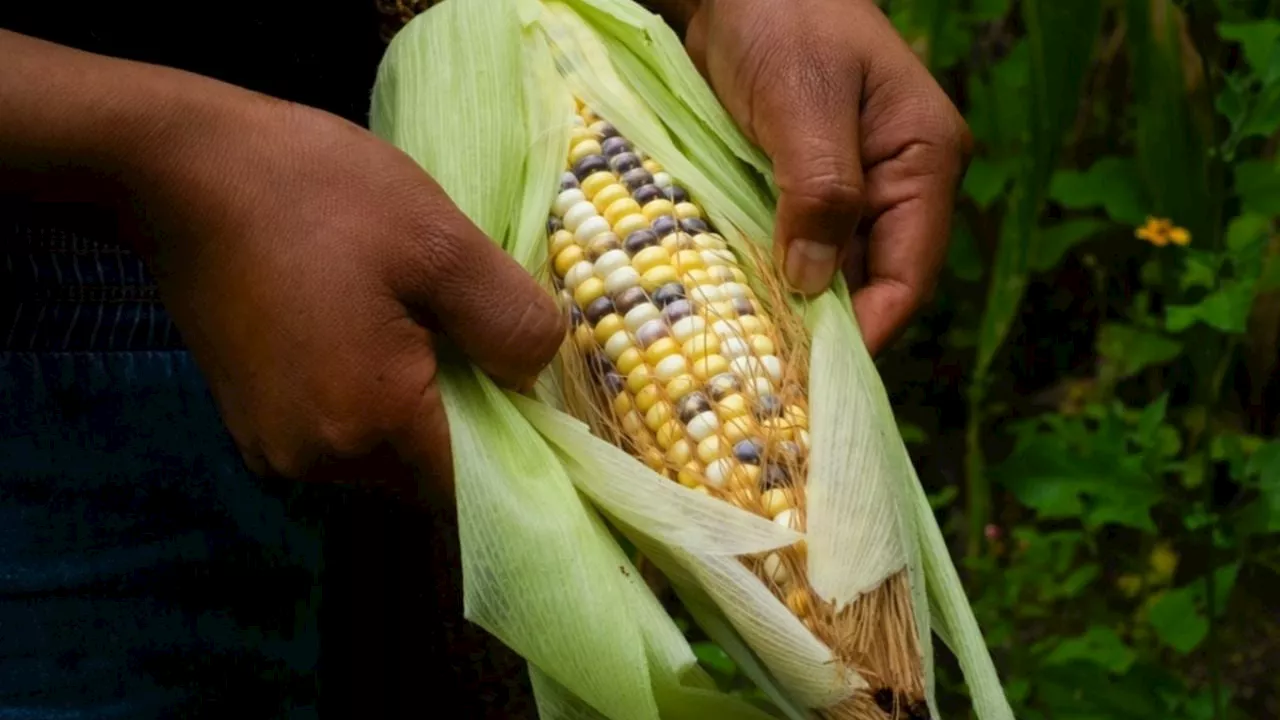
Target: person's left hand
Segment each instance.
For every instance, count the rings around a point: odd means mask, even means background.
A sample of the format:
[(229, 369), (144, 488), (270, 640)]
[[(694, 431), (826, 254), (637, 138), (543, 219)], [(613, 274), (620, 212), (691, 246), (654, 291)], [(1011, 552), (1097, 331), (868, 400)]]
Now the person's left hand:
[(836, 269), (843, 267), (854, 291), (853, 302), (865, 342), (873, 354), (883, 349), (930, 297), (945, 258), (956, 189), (970, 151), (970, 134), (960, 114), (872, 0), (685, 0), (668, 3), (677, 25), (687, 20), (686, 45), (693, 60), (744, 133), (770, 157), (779, 189), (775, 242), (776, 259), (796, 290), (810, 295), (827, 289)]

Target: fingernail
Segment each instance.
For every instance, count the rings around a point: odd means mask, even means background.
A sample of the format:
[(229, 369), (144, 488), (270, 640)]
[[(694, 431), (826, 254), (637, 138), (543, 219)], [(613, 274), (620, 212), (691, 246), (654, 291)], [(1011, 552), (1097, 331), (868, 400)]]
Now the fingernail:
[(835, 271), (838, 250), (835, 246), (803, 239), (794, 239), (788, 245), (784, 270), (789, 282), (805, 295), (813, 295), (824, 291), (828, 286)]

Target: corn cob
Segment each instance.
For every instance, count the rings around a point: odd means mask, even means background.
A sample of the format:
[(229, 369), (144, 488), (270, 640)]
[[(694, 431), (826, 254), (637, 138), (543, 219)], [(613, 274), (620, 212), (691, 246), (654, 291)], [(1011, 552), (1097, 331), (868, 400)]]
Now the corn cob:
[[(567, 376), (578, 381), (579, 398), (567, 393), (571, 412), (587, 420), (600, 435), (625, 448), (661, 475), (803, 533), (805, 526), (805, 482), (809, 447), (805, 336), (776, 286), (759, 280), (762, 257), (739, 258), (684, 189), (657, 163), (578, 101), (565, 170), (547, 222), (551, 276), (572, 322), (571, 352), (562, 354)], [(804, 624), (840, 654), (842, 629), (867, 619), (837, 621), (830, 608), (814, 598), (806, 579), (804, 541), (791, 547), (744, 560)], [(834, 718), (928, 718), (918, 664), (887, 669), (869, 667), (865, 646), (842, 656), (872, 678), (874, 690), (826, 714)], [(911, 637), (909, 610), (906, 617), (896, 616), (893, 631)], [(905, 573), (886, 585), (905, 596)]]

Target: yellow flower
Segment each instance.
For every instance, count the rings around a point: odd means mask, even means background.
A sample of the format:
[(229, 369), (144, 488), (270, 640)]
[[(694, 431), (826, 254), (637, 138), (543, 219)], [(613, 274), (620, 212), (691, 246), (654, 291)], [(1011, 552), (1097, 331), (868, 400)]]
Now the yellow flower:
[(1133, 598), (1141, 591), (1143, 584), (1142, 578), (1134, 574), (1126, 574), (1118, 577), (1116, 583), (1118, 588), (1126, 597)]
[(1173, 225), (1171, 221), (1167, 219), (1148, 216), (1146, 222), (1135, 231), (1135, 236), (1156, 246), (1163, 247), (1171, 243), (1181, 246), (1186, 246), (1191, 241), (1190, 233), (1184, 228)]
[(1167, 541), (1161, 541), (1153, 549), (1149, 557), (1150, 569), (1146, 579), (1155, 584), (1164, 584), (1172, 579), (1179, 562), (1179, 555)]

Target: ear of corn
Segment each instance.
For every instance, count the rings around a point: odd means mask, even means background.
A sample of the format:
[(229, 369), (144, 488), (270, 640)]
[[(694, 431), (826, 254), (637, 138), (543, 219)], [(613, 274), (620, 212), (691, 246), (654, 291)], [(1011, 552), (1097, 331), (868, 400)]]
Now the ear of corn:
[[(789, 718), (804, 717), (810, 708), (827, 717), (938, 717), (932, 698), (931, 627), (956, 650), (981, 720), (1012, 717), (930, 509), (900, 440), (883, 387), (860, 339), (843, 283), (810, 304), (777, 292), (777, 278), (763, 258), (771, 236), (774, 190), (767, 162), (736, 130), (667, 27), (629, 0), (448, 0), (408, 25), (388, 51), (374, 93), (373, 128), (415, 156), (478, 225), (566, 300), (582, 321), (533, 400), (499, 392), (473, 371), (447, 370), (443, 387), (454, 437), (469, 616), (528, 658), (546, 717), (752, 717), (752, 709), (703, 686), (687, 645), (644, 589), (604, 567), (629, 568), (590, 507), (562, 493), (569, 481), (665, 572), (702, 627), (725, 648)], [(560, 186), (563, 167), (605, 150), (594, 113), (606, 120), (651, 177), (664, 172), (695, 202), (676, 211), (677, 197), (641, 196), (618, 177), (574, 175), (582, 199)], [(664, 214), (704, 221), (683, 238), (625, 241)], [(573, 625), (599, 617), (603, 605), (613, 605), (612, 627), (586, 637)], [(714, 396), (712, 380), (726, 374), (737, 379), (738, 401)], [(690, 316), (656, 324), (675, 301), (689, 304)], [(555, 461), (519, 469), (510, 460), (528, 454)], [(777, 416), (760, 417), (760, 399), (778, 397)], [(575, 96), (585, 105), (582, 127), (574, 128)], [(543, 563), (532, 562), (516, 545), (537, 548)], [(734, 338), (715, 332), (716, 321), (736, 329)], [(787, 442), (808, 452), (775, 452)], [(711, 437), (722, 447), (697, 451)]]

